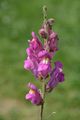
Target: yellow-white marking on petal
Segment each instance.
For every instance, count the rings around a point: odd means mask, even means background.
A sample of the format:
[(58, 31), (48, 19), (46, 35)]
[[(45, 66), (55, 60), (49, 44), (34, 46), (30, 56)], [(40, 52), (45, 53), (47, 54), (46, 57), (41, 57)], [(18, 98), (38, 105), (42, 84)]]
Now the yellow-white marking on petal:
[(32, 94), (36, 93), (35, 92), (34, 90), (30, 89), (29, 93)]
[(63, 69), (59, 68), (59, 71), (62, 72), (62, 70)]
[(49, 58), (44, 58), (43, 61), (44, 64), (47, 64), (49, 62)]

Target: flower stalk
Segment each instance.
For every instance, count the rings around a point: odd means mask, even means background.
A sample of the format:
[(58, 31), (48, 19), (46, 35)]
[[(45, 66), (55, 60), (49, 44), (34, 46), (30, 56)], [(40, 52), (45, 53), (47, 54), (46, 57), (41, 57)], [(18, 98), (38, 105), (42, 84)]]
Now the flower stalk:
[[(41, 120), (43, 120), (43, 116), (44, 110), (45, 99), (46, 87), (45, 80), (43, 78), (42, 85), (43, 97), (43, 102), (41, 106)], [(43, 6), (43, 15), (45, 27), (46, 33), (47, 31), (47, 7), (45, 6)], [(47, 42), (47, 37), (45, 40), (44, 38), (44, 44), (46, 40)]]
[(52, 66), (52, 59), (57, 51), (58, 49), (58, 37), (57, 33), (53, 31), (52, 26), (54, 22), (54, 19), (47, 19), (47, 8), (45, 5), (43, 8), (43, 14), (44, 20), (42, 25), (39, 31), (39, 35), (43, 38), (44, 42), (43, 44), (40, 39), (39, 39), (35, 33), (36, 32), (32, 32), (32, 39), (28, 41), (29, 45), (29, 46), (26, 50), (27, 55), (27, 59), (24, 62), (24, 69), (31, 71), (34, 75), (37, 80), (41, 81), (42, 85), (42, 89), (41, 93), (40, 91), (34, 84), (30, 83), (28, 85), (29, 91), (30, 92), (26, 94), (25, 98), (30, 101), (31, 101), (31, 103), (35, 105), (40, 106), (40, 120), (43, 120), (44, 111), (45, 99), (46, 92), (51, 92), (58, 84), (59, 83), (63, 82), (64, 80), (63, 66), (61, 62), (59, 61), (54, 62), (54, 69)]
[(41, 120), (43, 120), (43, 115), (44, 109), (45, 99), (46, 87), (46, 85), (44, 79), (42, 83), (43, 95), (43, 102), (41, 106)]
[(43, 6), (43, 14), (44, 24), (47, 20), (47, 7), (45, 6)]

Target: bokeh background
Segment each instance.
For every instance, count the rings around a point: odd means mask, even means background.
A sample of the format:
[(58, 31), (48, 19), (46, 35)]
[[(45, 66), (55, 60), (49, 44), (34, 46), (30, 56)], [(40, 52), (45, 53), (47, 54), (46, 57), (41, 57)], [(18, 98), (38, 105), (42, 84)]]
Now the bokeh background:
[[(42, 7), (46, 4), (48, 8), (48, 18), (52, 17), (55, 19), (55, 23), (53, 27), (54, 29), (58, 34), (60, 39), (59, 42), (59, 49), (61, 49), (57, 52), (53, 61), (59, 60), (63, 62), (64, 66), (65, 77), (65, 81), (63, 84), (59, 84), (52, 93), (47, 95), (46, 99), (45, 110), (45, 120), (79, 120), (80, 118), (80, 38), (80, 0), (0, 0), (0, 120), (39, 120), (39, 116), (40, 108), (32, 105), (31, 103), (25, 100), (25, 95), (28, 90), (26, 86), (26, 84), (30, 81), (31, 81), (40, 87), (40, 82), (36, 81), (34, 77), (29, 71), (25, 71), (23, 67), (23, 64), (26, 57), (26, 51), (25, 51), (28, 45), (27, 44), (27, 40), (31, 38), (31, 31), (35, 31), (37, 34), (43, 20), (42, 11)], [(55, 113), (52, 112), (57, 112)]]

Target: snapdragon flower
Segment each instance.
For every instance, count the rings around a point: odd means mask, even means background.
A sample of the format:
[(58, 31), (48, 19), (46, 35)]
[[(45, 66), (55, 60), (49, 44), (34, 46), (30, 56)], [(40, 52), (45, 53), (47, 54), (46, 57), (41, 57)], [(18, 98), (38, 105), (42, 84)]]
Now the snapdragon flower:
[(43, 101), (42, 97), (40, 92), (34, 84), (30, 83), (28, 83), (28, 88), (30, 89), (28, 94), (26, 94), (25, 98), (30, 101), (32, 101), (30, 102), (36, 105), (41, 105)]
[(53, 60), (55, 53), (59, 50), (58, 45), (58, 39), (59, 41), (58, 34), (54, 31), (53, 31), (52, 27), (54, 22), (54, 18), (53, 20), (52, 18), (47, 20), (46, 11), (47, 10), (45, 6), (43, 10), (44, 12), (44, 21), (39, 31), (40, 38), (41, 36), (43, 40), (43, 43), (39, 38), (35, 33), (36, 32), (32, 32), (32, 36), (31, 40), (28, 40), (28, 44), (29, 46), (26, 50), (27, 56), (26, 60), (24, 62), (24, 69), (32, 72), (35, 77), (35, 79), (40, 80), (42, 83), (43, 88), (43, 92), (40, 92), (39, 90), (34, 84), (30, 83), (28, 84), (28, 88), (30, 89), (29, 93), (27, 93), (25, 98), (30, 101), (32, 102), (30, 103), (37, 105), (41, 105), (41, 120), (42, 120), (43, 116), (43, 111), (45, 100), (45, 96), (46, 92), (51, 92), (58, 84), (63, 82), (64, 81), (63, 64), (59, 61), (54, 62), (54, 69), (52, 66)]
[(59, 83), (64, 81), (64, 75), (63, 70), (63, 66), (61, 62), (57, 61), (56, 63), (55, 61), (55, 67), (52, 71), (50, 75), (50, 79), (47, 84), (46, 87), (46, 91), (50, 92), (51, 91), (56, 87)]

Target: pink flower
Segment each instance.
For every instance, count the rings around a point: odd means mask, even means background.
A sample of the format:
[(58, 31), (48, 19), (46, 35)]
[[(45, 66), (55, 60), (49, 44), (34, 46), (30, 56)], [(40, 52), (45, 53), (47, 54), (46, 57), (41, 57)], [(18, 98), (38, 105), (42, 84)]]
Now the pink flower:
[(38, 66), (38, 76), (40, 76), (45, 79), (49, 74), (51, 71), (51, 64), (49, 58), (46, 58), (42, 59)]
[(28, 84), (28, 88), (30, 88), (30, 90), (28, 94), (26, 94), (25, 98), (30, 101), (32, 102), (30, 103), (37, 105), (41, 105), (43, 102), (43, 100), (40, 92), (34, 84), (30, 83)]
[(29, 41), (29, 47), (36, 53), (37, 53), (41, 50), (43, 49), (42, 43), (41, 42), (35, 34), (36, 33), (32, 32), (32, 40)]
[(56, 62), (55, 63), (55, 67), (52, 71), (50, 75), (50, 80), (48, 82), (46, 87), (46, 91), (50, 92), (51, 91), (55, 88), (53, 87), (56, 87), (58, 84), (59, 83), (64, 81), (64, 77), (63, 68), (62, 70), (63, 66), (62, 63), (58, 61)]
[(34, 69), (34, 65), (32, 61), (30, 61), (32, 60), (28, 58), (28, 59), (24, 61), (24, 68), (28, 70), (30, 70)]

